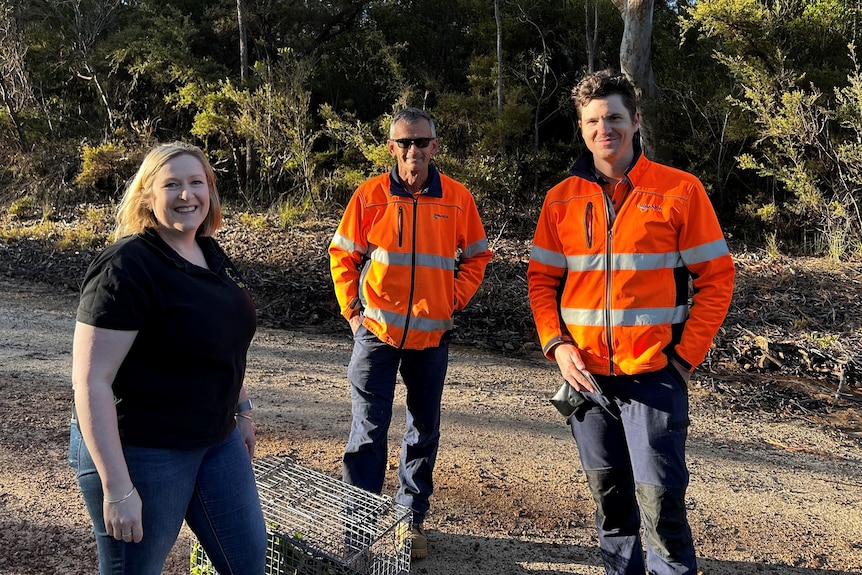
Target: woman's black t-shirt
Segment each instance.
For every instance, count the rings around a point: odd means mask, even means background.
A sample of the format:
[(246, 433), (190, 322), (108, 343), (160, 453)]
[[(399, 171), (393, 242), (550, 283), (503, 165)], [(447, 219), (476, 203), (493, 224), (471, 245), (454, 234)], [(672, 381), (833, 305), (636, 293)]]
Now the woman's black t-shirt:
[(122, 362), (113, 385), (120, 435), (123, 443), (137, 446), (184, 449), (211, 446), (223, 440), (235, 427), (234, 413), (245, 372), (247, 351), (255, 331), (257, 320), (252, 299), (239, 273), (213, 238), (203, 237), (197, 239), (210, 269), (198, 267), (183, 259), (151, 229), (143, 233), (124, 238), (104, 250), (90, 265), (84, 281), (76, 318), (80, 322), (100, 328), (138, 332), (130, 351)]

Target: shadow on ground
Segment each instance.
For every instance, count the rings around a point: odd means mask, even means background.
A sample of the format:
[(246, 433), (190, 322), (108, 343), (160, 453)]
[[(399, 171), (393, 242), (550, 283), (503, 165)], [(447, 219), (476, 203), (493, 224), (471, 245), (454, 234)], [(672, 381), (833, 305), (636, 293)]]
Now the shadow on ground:
[[(496, 573), (502, 575), (531, 575), (539, 573), (550, 575), (579, 574), (599, 575), (604, 573), (598, 549), (579, 545), (564, 545), (534, 541), (444, 533), (429, 528), (430, 553), (428, 558), (411, 562), (411, 575), (448, 575), (453, 573), (452, 557), (474, 557), (461, 566), (465, 575), (469, 573)], [(860, 575), (859, 571), (839, 571), (828, 569), (799, 568), (781, 564), (766, 564), (758, 562), (729, 561), (699, 557), (699, 572), (705, 575)]]

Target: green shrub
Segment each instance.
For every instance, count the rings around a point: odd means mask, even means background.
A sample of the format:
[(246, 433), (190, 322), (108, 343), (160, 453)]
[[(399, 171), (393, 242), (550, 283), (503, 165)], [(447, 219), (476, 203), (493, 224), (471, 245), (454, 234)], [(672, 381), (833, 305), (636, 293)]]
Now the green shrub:
[(34, 207), (34, 203), (32, 197), (28, 195), (26, 195), (14, 201), (7, 209), (7, 213), (14, 219), (23, 219), (31, 215)]
[(269, 223), (266, 215), (264, 214), (255, 215), (245, 212), (240, 215), (239, 220), (244, 225), (250, 227), (255, 230), (264, 230), (269, 228)]
[(111, 197), (123, 188), (126, 181), (134, 172), (136, 168), (136, 160), (132, 159), (125, 145), (108, 142), (97, 146), (83, 145), (81, 151), (81, 169), (75, 179), (75, 184), (84, 191), (89, 191), (96, 198), (106, 193)]

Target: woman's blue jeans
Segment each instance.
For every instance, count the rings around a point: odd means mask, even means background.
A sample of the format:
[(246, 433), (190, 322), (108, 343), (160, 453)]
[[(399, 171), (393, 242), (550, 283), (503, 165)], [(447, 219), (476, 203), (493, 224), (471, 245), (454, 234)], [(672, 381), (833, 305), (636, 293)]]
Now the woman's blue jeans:
[(73, 420), (70, 437), (69, 462), (75, 471), (93, 526), (99, 554), (99, 571), (101, 575), (160, 575), (167, 556), (175, 543), (184, 519), (195, 534), (220, 575), (261, 575), (265, 569), (267, 538), (264, 521), (248, 452), (239, 432), (236, 428), (222, 443), (209, 448), (183, 450), (124, 446), (124, 454), (131, 478), (142, 500), (143, 540), (139, 543), (119, 541), (107, 535), (103, 517), (103, 492), (100, 478), (77, 425)]

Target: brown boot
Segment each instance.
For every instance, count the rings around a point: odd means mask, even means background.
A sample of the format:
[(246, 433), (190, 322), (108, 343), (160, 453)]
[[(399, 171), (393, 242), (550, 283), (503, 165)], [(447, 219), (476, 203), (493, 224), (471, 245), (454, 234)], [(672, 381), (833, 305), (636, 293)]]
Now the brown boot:
[(428, 557), (428, 541), (421, 524), (413, 524), (411, 528), (411, 538), (412, 542), (411, 547), (411, 559), (422, 559)]

